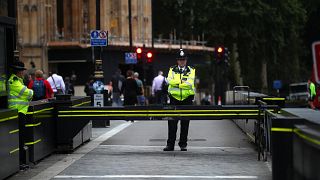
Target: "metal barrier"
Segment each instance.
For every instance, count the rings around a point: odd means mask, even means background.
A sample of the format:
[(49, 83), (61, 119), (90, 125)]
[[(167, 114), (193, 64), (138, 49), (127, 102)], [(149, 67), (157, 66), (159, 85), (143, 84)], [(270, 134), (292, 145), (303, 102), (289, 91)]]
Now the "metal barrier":
[(4, 179), (14, 173), (18, 171), (19, 171), (19, 127), (18, 114), (17, 110), (11, 109), (0, 109), (0, 132), (1, 136), (0, 141), (0, 157), (2, 165), (0, 169), (0, 179)]
[[(137, 106), (115, 107), (59, 107), (57, 111), (58, 122), (71, 123), (72, 125), (76, 121), (83, 124), (90, 120), (135, 120), (154, 121), (163, 120), (167, 121), (176, 119), (183, 120), (212, 120), (235, 119), (244, 119), (257, 120), (259, 125), (265, 123), (261, 123), (265, 110), (278, 110), (278, 106), (272, 105), (261, 104), (259, 105), (236, 105), (214, 106)], [(265, 141), (263, 133), (256, 133), (257, 144), (258, 146), (258, 160), (260, 160), (261, 153), (265, 157), (265, 149), (264, 143)], [(258, 126), (257, 132), (265, 132), (265, 130), (260, 130), (265, 126)], [(75, 134), (69, 133), (70, 138)]]

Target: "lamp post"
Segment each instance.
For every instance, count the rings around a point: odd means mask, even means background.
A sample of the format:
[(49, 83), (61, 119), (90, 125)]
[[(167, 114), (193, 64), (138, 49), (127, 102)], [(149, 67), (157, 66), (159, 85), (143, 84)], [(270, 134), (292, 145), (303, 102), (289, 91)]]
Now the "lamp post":
[(184, 0), (178, 0), (179, 10), (179, 37), (180, 45), (180, 49), (182, 49), (182, 7)]

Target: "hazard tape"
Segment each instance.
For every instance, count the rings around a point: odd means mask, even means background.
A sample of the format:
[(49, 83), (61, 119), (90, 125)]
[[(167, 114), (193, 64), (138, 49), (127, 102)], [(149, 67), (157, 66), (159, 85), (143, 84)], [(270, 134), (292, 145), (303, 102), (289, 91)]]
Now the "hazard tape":
[(36, 114), (41, 112), (48, 111), (54, 109), (53, 107), (49, 108), (48, 108), (36, 111), (31, 112), (27, 112), (28, 115), (32, 114)]
[(0, 122), (8, 121), (9, 120), (18, 118), (17, 114), (16, 116), (9, 117), (0, 119)]
[(24, 144), (26, 145), (33, 145), (40, 142), (41, 141), (43, 140), (39, 139), (38, 140), (33, 142), (28, 142)]

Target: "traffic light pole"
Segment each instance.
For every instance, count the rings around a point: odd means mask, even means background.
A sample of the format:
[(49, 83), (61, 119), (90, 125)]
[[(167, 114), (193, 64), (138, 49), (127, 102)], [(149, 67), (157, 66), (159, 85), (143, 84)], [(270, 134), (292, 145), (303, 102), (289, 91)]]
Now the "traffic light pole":
[(182, 21), (183, 19), (182, 14), (182, 10), (183, 0), (178, 0), (179, 8), (179, 39), (180, 43), (179, 41), (180, 45), (180, 49), (182, 49)]

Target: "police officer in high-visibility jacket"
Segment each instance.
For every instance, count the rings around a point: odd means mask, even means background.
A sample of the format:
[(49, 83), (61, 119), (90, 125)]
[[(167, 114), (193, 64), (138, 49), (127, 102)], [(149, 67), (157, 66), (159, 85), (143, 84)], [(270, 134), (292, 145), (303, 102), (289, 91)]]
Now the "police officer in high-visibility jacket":
[[(178, 50), (177, 65), (170, 67), (167, 78), (168, 84), (169, 84), (168, 89), (169, 96), (171, 105), (192, 105), (194, 100), (195, 88), (194, 82), (195, 78), (195, 68), (191, 66), (187, 66), (187, 57), (183, 49)], [(179, 120), (168, 120), (168, 135), (167, 146), (162, 150), (167, 151), (173, 151), (174, 149), (176, 139), (177, 125)], [(187, 151), (187, 144), (189, 125), (190, 120), (181, 120), (180, 123), (181, 124), (180, 139), (178, 144), (180, 147), (181, 151)]]
[(26, 156), (25, 157), (23, 137), (24, 133), (24, 131), (23, 133), (24, 127), (23, 127), (26, 122), (26, 115), (28, 110), (29, 104), (33, 96), (33, 90), (29, 89), (23, 84), (23, 80), (24, 74), (26, 69), (23, 62), (19, 61), (15, 61), (11, 66), (12, 73), (8, 81), (8, 104), (10, 109), (16, 109), (18, 110), (19, 120), (19, 133), (20, 141), (19, 139), (20, 145), (19, 144), (20, 152), (20, 156), (21, 164), (25, 164)]

